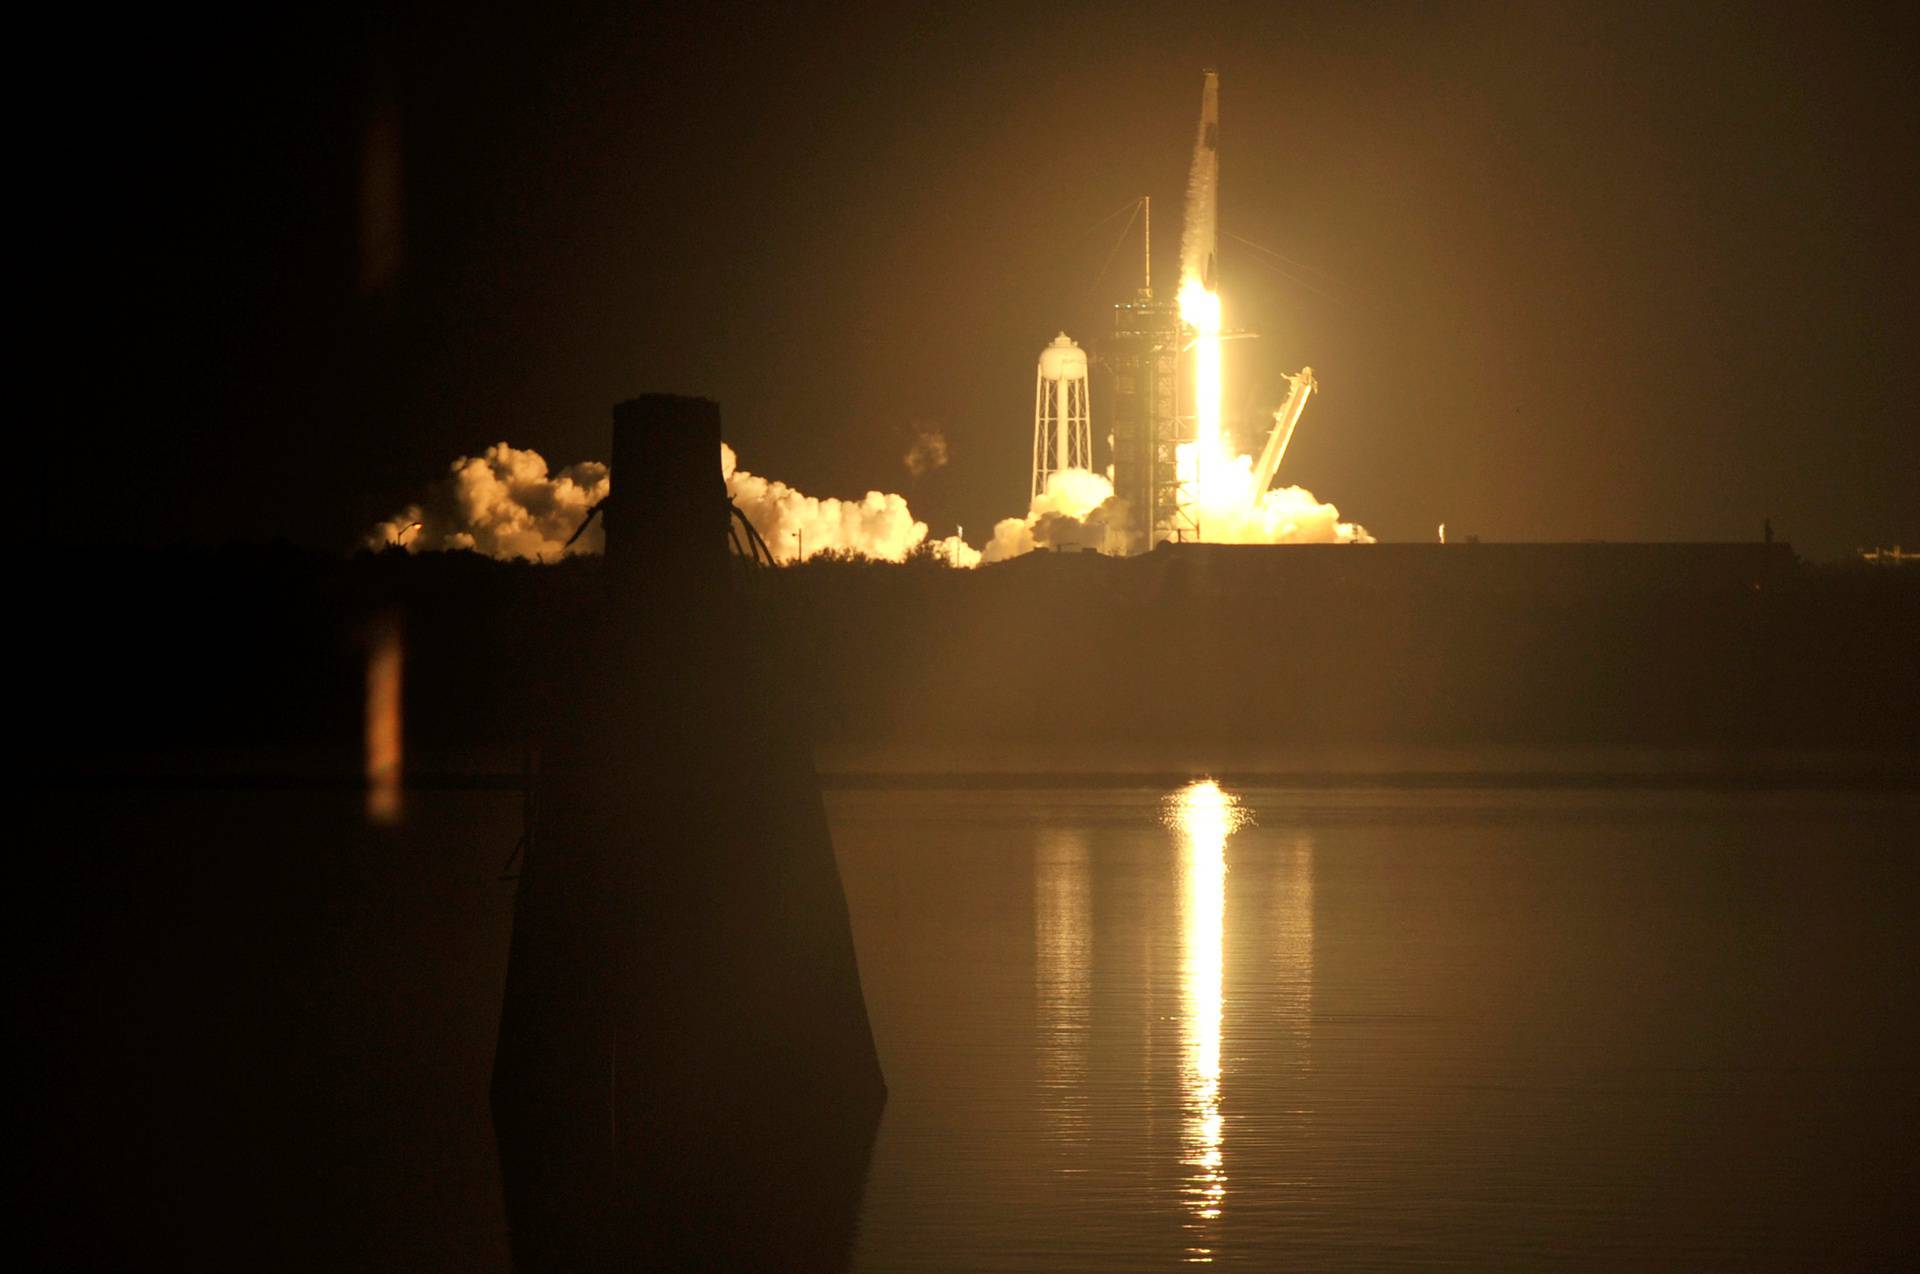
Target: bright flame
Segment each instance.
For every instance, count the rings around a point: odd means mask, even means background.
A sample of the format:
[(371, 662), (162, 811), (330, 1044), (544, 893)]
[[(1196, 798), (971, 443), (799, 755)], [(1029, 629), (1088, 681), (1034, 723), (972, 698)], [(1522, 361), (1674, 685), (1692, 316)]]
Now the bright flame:
[(1206, 536), (1207, 509), (1222, 505), (1225, 493), (1220, 484), (1233, 458), (1222, 433), (1222, 374), (1221, 343), (1222, 313), (1219, 293), (1207, 289), (1197, 277), (1184, 278), (1178, 297), (1180, 318), (1193, 332), (1191, 343), (1194, 391), (1193, 412), (1194, 441), (1176, 447), (1176, 471), (1180, 486), (1179, 503), (1186, 519), (1204, 540)]
[(1274, 474), (1258, 472), (1253, 456), (1240, 454), (1226, 435), (1223, 414), (1223, 309), (1216, 258), (1219, 165), (1218, 132), (1218, 76), (1209, 71), (1204, 78), (1200, 120), (1189, 178), (1182, 238), (1178, 313), (1188, 335), (1192, 380), (1191, 439), (1175, 444), (1176, 524), (1165, 529), (1175, 538), (1223, 543), (1347, 542), (1371, 540), (1363, 528), (1339, 520), (1338, 510), (1297, 486), (1266, 490)]
[(1213, 543), (1370, 542), (1372, 537), (1359, 525), (1339, 520), (1339, 510), (1296, 485), (1264, 490), (1254, 456), (1239, 452), (1222, 427), (1222, 315), (1220, 293), (1204, 288), (1197, 278), (1184, 281), (1179, 296), (1180, 318), (1192, 330), (1194, 438), (1175, 447), (1180, 511), (1192, 537)]
[(1310, 1070), (1314, 972), (1314, 845), (1303, 833), (1288, 850), (1278, 852), (1273, 867), (1275, 911), (1271, 920), (1277, 939), (1272, 970), (1275, 1019), (1290, 1030), (1294, 1047), (1284, 1056), (1272, 1058), (1272, 1069)]
[(1196, 277), (1184, 280), (1179, 297), (1180, 319), (1192, 330), (1194, 438), (1175, 447), (1180, 508), (1192, 537), (1213, 543), (1370, 542), (1372, 538), (1361, 526), (1340, 520), (1338, 509), (1294, 485), (1262, 490), (1254, 456), (1238, 451), (1224, 430), (1222, 416), (1222, 314), (1220, 293), (1206, 289)]
[[(1167, 799), (1165, 818), (1184, 841), (1181, 976), (1184, 1040), (1182, 1074), (1185, 1110), (1182, 1137), (1182, 1162), (1189, 1170), (1186, 1204), (1198, 1222), (1212, 1223), (1222, 1215), (1227, 1185), (1224, 1156), (1224, 1125), (1221, 1109), (1221, 1050), (1223, 1003), (1226, 840), (1248, 818), (1236, 800), (1211, 779), (1192, 783)], [(1211, 1261), (1211, 1249), (1199, 1244), (1190, 1249), (1189, 1260)]]
[(1202, 445), (1219, 438), (1221, 430), (1222, 381), (1221, 356), (1222, 307), (1218, 291), (1208, 291), (1198, 278), (1183, 279), (1178, 298), (1180, 319), (1193, 330), (1194, 378), (1195, 388), (1194, 415), (1196, 438)]

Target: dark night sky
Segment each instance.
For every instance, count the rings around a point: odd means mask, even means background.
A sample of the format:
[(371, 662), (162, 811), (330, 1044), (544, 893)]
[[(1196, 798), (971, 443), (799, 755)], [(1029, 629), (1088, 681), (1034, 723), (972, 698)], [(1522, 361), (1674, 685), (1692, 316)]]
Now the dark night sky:
[[(1060, 327), (1089, 341), (1134, 283), (1131, 246), (1096, 280), (1119, 224), (1089, 228), (1138, 193), (1154, 195), (1158, 284), (1172, 286), (1179, 206), (1204, 65), (1222, 70), (1222, 226), (1312, 267), (1310, 291), (1228, 238), (1221, 249), (1228, 319), (1265, 333), (1235, 352), (1228, 398), (1269, 408), (1281, 373), (1310, 362), (1323, 385), (1287, 461), (1291, 476), (1386, 538), (1429, 538), (1437, 522), (1491, 539), (1723, 539), (1756, 537), (1762, 517), (1813, 556), (1920, 538), (1920, 376), (1910, 315), (1919, 289), (1915, 21), (1813, 9), (1591, 6), (1054, 5), (819, 10), (727, 5), (347, 12), (250, 28), (186, 17), (128, 39), (120, 114), (69, 167), (99, 225), (82, 311), (112, 314), (130, 365), (101, 391), (120, 459), (104, 466), (95, 533), (149, 539), (276, 536), (343, 548), (465, 453), (505, 438), (563, 463), (606, 456), (611, 402), (650, 389), (716, 396), (747, 467), (821, 495), (900, 489), (939, 534), (1023, 511), (1035, 352)], [(363, 288), (362, 178), (377, 155), (397, 156), (405, 210), (397, 265), (381, 286)], [(944, 428), (953, 464), (915, 483), (900, 464), (915, 423)]]

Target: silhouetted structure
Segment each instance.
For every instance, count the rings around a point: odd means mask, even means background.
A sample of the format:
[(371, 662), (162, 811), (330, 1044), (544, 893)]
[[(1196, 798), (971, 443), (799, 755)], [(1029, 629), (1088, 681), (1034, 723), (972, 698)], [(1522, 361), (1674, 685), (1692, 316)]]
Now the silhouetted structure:
[(571, 695), (547, 725), (533, 834), (522, 872), (492, 1098), (516, 1263), (521, 1269), (832, 1267), (843, 1259), (883, 1085), (859, 983), (849, 923), (810, 752), (783, 708), (746, 611), (729, 584), (718, 409), (706, 401), (651, 395), (617, 407), (605, 595), (569, 657)]

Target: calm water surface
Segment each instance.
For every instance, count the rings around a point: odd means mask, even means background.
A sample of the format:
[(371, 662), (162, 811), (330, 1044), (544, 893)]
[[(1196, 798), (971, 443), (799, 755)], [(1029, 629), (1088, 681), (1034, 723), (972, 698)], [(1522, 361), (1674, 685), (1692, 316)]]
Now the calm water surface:
[(1920, 1072), (1912, 1012), (1920, 800), (1910, 794), (1530, 790), (1226, 789), (1200, 783), (1180, 790), (837, 791), (829, 801), (876, 1035), (893, 1094), (877, 1141), (853, 1264), (857, 1270), (1129, 1270), (1202, 1263), (1254, 1268), (1371, 1268), (1387, 1262), (1467, 1268), (1892, 1266), (1912, 1253)]

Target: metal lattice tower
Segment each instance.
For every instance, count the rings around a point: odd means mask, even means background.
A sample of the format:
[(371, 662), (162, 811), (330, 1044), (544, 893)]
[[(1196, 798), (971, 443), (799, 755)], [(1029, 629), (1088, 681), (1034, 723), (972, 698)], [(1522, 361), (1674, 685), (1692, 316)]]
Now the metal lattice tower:
[(1041, 351), (1037, 365), (1033, 475), (1030, 495), (1036, 497), (1044, 493), (1050, 476), (1063, 469), (1092, 469), (1091, 426), (1087, 355), (1064, 331)]
[(1139, 528), (1136, 551), (1144, 551), (1161, 542), (1199, 539), (1197, 516), (1184, 500), (1178, 473), (1178, 448), (1194, 440), (1194, 418), (1181, 412), (1181, 364), (1188, 337), (1173, 299), (1156, 300), (1152, 285), (1151, 202), (1143, 196), (1142, 273), (1136, 299), (1115, 305), (1113, 331), (1100, 347), (1109, 424), (1108, 438), (1113, 462), (1109, 473), (1117, 495), (1128, 504)]
[(1179, 411), (1181, 382), (1180, 367), (1185, 335), (1172, 300), (1154, 300), (1150, 289), (1142, 288), (1137, 299), (1114, 306), (1114, 330), (1100, 346), (1113, 460), (1112, 476), (1116, 493), (1127, 502), (1142, 532), (1137, 544), (1142, 551), (1161, 541), (1199, 538), (1190, 512), (1182, 507), (1176, 461), (1179, 444), (1192, 440), (1192, 419)]

